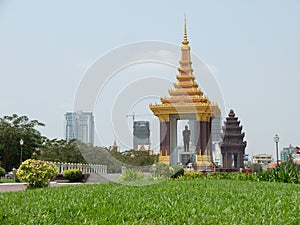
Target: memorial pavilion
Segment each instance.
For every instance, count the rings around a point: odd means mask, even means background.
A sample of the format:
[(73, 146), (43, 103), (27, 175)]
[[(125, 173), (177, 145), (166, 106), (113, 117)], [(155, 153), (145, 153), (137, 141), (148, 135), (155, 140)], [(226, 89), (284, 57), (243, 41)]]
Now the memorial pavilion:
[(168, 91), (170, 96), (169, 97), (161, 98), (161, 103), (157, 104), (150, 104), (150, 108), (154, 114), (154, 115), (158, 117), (160, 122), (160, 154), (159, 161), (169, 164), (174, 164), (178, 162), (171, 163), (170, 158), (177, 146), (177, 120), (191, 120), (195, 121), (195, 130), (191, 131), (196, 133), (197, 137), (195, 149), (197, 166), (206, 166), (211, 164), (212, 160), (211, 127), (212, 118), (216, 117), (220, 114), (220, 110), (217, 104), (211, 102), (203, 93), (200, 89), (195, 79), (193, 73), (189, 42), (188, 40), (186, 26), (186, 21), (184, 21), (184, 32), (181, 50), (181, 57), (179, 64), (178, 73), (176, 77), (176, 81), (174, 84), (174, 89)]

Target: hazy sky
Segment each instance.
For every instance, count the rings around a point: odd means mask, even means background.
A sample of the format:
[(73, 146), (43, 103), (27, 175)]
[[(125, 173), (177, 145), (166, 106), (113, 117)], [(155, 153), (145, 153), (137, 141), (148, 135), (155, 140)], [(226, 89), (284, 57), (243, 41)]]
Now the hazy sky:
[[(64, 113), (73, 109), (73, 102), (77, 89), (90, 66), (103, 55), (120, 46), (130, 43), (148, 40), (154, 40), (178, 44), (182, 41), (183, 15), (187, 15), (189, 41), (193, 52), (209, 65), (222, 92), (225, 103), (226, 115), (232, 107), (241, 121), (248, 145), (246, 149), (247, 153), (276, 153), (273, 137), (277, 132), (280, 137), (280, 148), (289, 144), (300, 145), (299, 131), (300, 117), (299, 91), (300, 77), (299, 61), (300, 57), (300, 13), (300, 0), (240, 1), (125, 1), (30, 1), (0, 0), (0, 94), (1, 116), (10, 114), (27, 115), (32, 119), (37, 119), (45, 123), (46, 127), (41, 129), (42, 133), (51, 138), (64, 138)], [(157, 68), (167, 79), (175, 81), (176, 68)], [(123, 75), (146, 72), (147, 66), (140, 68), (130, 68), (120, 71)], [(110, 90), (117, 92), (120, 88), (120, 83), (111, 81)], [(112, 133), (100, 145), (111, 145), (114, 137)], [(102, 100), (99, 107), (106, 108), (112, 100), (108, 97), (107, 102)], [(95, 119), (105, 117), (95, 106)], [(101, 128), (97, 127), (98, 131), (111, 130), (109, 124)], [(124, 120), (130, 124), (129, 120), (124, 114)], [(153, 124), (152, 133), (158, 128)]]

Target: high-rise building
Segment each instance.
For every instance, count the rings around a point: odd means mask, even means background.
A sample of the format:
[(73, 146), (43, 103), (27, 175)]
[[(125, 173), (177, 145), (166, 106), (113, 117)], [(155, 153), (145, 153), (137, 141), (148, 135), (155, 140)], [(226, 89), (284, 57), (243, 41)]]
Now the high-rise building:
[(150, 134), (149, 121), (134, 121), (133, 132), (133, 148), (136, 150), (142, 149), (149, 150), (150, 146)]
[(222, 138), (221, 136), (222, 130), (222, 128), (221, 115), (218, 116), (212, 119), (211, 134), (212, 142), (219, 142), (217, 143), (221, 142)]
[(212, 151), (213, 159), (214, 163), (218, 166), (221, 166), (222, 164), (222, 157), (221, 150), (219, 145), (222, 140), (222, 138), (221, 134), (222, 130), (221, 115), (218, 116), (212, 119), (211, 135), (212, 143)]
[(76, 139), (81, 141), (92, 146), (94, 145), (94, 117), (92, 112), (87, 112), (79, 111), (77, 112), (68, 112), (65, 114), (66, 124), (66, 139), (69, 140)]
[(280, 151), (280, 159), (284, 161), (287, 161), (290, 154), (296, 154), (296, 146), (289, 145), (288, 147), (284, 147), (282, 151)]

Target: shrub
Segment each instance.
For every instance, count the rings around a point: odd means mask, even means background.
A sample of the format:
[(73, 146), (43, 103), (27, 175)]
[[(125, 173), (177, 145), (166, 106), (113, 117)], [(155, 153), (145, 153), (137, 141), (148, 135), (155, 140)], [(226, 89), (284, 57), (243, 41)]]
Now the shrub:
[(55, 178), (58, 173), (58, 169), (53, 163), (41, 161), (42, 160), (27, 159), (29, 160), (24, 161), (18, 169), (16, 174), (18, 179), (23, 182), (27, 182), (29, 183), (29, 187), (27, 188), (36, 188), (47, 187), (50, 181)]
[(267, 171), (259, 175), (259, 180), (264, 181), (275, 182), (294, 183), (299, 183), (300, 177), (299, 173), (299, 169), (296, 164), (288, 162), (286, 163), (282, 163), (277, 167)]
[(0, 177), (1, 177), (5, 176), (6, 172), (4, 168), (0, 167)]
[(252, 169), (250, 170), (257, 173), (261, 173), (263, 170), (261, 165), (257, 163), (253, 163), (250, 168)]
[(72, 182), (80, 181), (82, 178), (82, 172), (78, 169), (70, 169), (63, 172), (63, 176), (66, 180), (67, 179)]
[(201, 179), (205, 179), (207, 178), (205, 174), (204, 174), (200, 171), (192, 171), (190, 172), (186, 172), (185, 171), (184, 176), (180, 177), (181, 180), (188, 180)]
[(152, 176), (156, 177), (160, 177), (169, 178), (174, 174), (174, 170), (173, 168), (168, 166), (167, 164), (163, 163), (157, 163), (155, 167), (155, 169), (151, 168), (151, 172)]
[(181, 167), (177, 165), (176, 165), (172, 167), (174, 171), (174, 172), (171, 176), (171, 178), (175, 178), (175, 179), (180, 177), (183, 176), (184, 176), (184, 169)]
[(126, 169), (126, 170), (119, 178), (120, 181), (140, 181), (144, 179), (144, 176), (142, 172), (138, 170)]

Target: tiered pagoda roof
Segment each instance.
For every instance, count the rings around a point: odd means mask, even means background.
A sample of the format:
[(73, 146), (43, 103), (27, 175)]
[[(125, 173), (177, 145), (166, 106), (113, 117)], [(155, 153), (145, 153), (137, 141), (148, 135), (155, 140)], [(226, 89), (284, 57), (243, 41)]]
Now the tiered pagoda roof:
[(161, 98), (161, 104), (150, 104), (150, 108), (154, 113), (157, 116), (161, 119), (165, 118), (166, 115), (175, 114), (196, 114), (198, 120), (206, 120), (213, 116), (219, 115), (220, 111), (216, 104), (212, 103), (208, 99), (199, 88), (197, 83), (193, 74), (193, 70), (191, 66), (192, 62), (191, 61), (189, 41), (188, 42), (186, 27), (186, 21), (184, 24), (184, 35), (181, 48), (181, 59), (179, 62), (180, 66), (178, 69), (178, 73), (176, 77), (176, 82), (172, 85), (174, 85), (174, 89), (168, 91), (170, 96), (169, 97)]
[(245, 136), (245, 134), (242, 130), (242, 125), (241, 127), (240, 122), (238, 119), (235, 115), (234, 111), (231, 109), (227, 118), (225, 122), (224, 122), (222, 138), (223, 140), (220, 144), (221, 149), (224, 150), (234, 150), (238, 148), (239, 149), (244, 150), (247, 144), (247, 142), (243, 140)]

